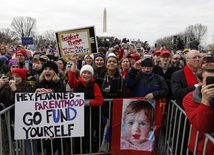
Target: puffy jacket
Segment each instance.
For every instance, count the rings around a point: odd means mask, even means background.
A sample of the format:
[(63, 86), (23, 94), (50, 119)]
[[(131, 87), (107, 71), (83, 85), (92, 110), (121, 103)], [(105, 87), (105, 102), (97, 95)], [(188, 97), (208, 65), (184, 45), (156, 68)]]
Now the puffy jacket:
[(168, 88), (164, 78), (154, 73), (149, 74), (144, 73), (140, 70), (137, 70), (132, 67), (129, 71), (125, 78), (125, 82), (126, 82), (128, 87), (130, 87), (130, 97), (143, 97), (147, 95), (148, 93), (152, 93), (155, 99), (156, 98), (166, 98), (168, 93)]

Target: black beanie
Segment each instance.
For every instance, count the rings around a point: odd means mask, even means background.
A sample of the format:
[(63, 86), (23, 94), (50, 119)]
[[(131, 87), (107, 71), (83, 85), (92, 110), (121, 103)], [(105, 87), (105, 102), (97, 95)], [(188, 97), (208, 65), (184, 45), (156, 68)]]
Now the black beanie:
[(94, 56), (94, 60), (98, 57), (104, 58), (103, 59), (105, 62), (105, 55), (104, 55), (100, 53), (95, 53)]
[(42, 68), (42, 72), (46, 67), (49, 67), (53, 69), (56, 73), (57, 75), (58, 73), (58, 67), (56, 63), (51, 61), (47, 61), (43, 66)]

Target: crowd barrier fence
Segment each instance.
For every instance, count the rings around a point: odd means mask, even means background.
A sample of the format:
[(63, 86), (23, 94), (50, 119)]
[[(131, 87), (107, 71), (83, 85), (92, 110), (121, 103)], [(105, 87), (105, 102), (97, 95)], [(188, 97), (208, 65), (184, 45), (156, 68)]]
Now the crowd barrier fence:
[[(192, 125), (189, 124), (185, 111), (176, 103), (176, 101), (171, 100), (168, 105), (168, 109), (166, 113), (167, 116), (165, 120), (166, 122), (165, 132), (162, 127), (162, 132), (159, 144), (159, 148), (163, 154), (170, 155), (188, 155), (192, 153), (194, 155), (198, 154), (197, 149), (198, 142), (199, 138), (199, 131), (197, 131), (195, 144), (194, 147), (194, 152), (189, 152), (191, 151), (187, 148), (190, 140), (190, 137), (192, 129)], [(203, 154), (201, 155), (206, 155), (207, 144), (209, 140), (214, 146), (214, 137), (211, 136), (211, 134), (205, 133), (205, 142), (203, 148)], [(214, 155), (214, 151), (213, 154)]]
[[(159, 138), (158, 145), (158, 155), (184, 155), (184, 151), (186, 155), (190, 154), (187, 148), (188, 140), (190, 137), (192, 127), (187, 125), (189, 124), (184, 110), (177, 105), (176, 101), (170, 101), (167, 108), (166, 115), (165, 120), (164, 118), (163, 124)], [(0, 155), (4, 155), (8, 154), (11, 155), (25, 155), (25, 140), (13, 140), (13, 133), (14, 127), (12, 123), (11, 125), (10, 114), (11, 110), (14, 108), (14, 104), (6, 108), (1, 102), (0, 104), (1, 108), (3, 109), (0, 113)], [(65, 144), (64, 138), (60, 138), (61, 151), (57, 153), (62, 155), (69, 154), (75, 155), (73, 150), (74, 146), (74, 139), (69, 137), (69, 142)], [(92, 135), (90, 135), (90, 139), (89, 150), (86, 154), (98, 155), (105, 154), (110, 154), (109, 146), (108, 145), (106, 151), (93, 152), (92, 139)], [(46, 151), (44, 145), (44, 139), (39, 139), (41, 140), (37, 140), (38, 144), (37, 148), (39, 148), (39, 155), (45, 155)], [(208, 140), (214, 144), (214, 139), (211, 135), (206, 133), (205, 135), (206, 139), (204, 144), (203, 155), (205, 155)], [(34, 148), (33, 150), (34, 141), (30, 139), (30, 150), (32, 155), (36, 154)], [(99, 131), (101, 131), (101, 120), (101, 107), (99, 107)], [(110, 110), (114, 99), (105, 99), (105, 102), (109, 102), (108, 107)], [(98, 141), (99, 147), (103, 144), (101, 132), (99, 132), (99, 136)], [(198, 138), (197, 136), (195, 144), (195, 149), (193, 154), (197, 155), (197, 142)], [(82, 143), (84, 143), (80, 137), (80, 154), (84, 154), (82, 151)], [(53, 150), (53, 144), (52, 139), (50, 139), (51, 149), (51, 154), (54, 154)], [(108, 119), (111, 120), (111, 112), (109, 109)], [(90, 128), (91, 126), (91, 119), (92, 119), (90, 114)], [(90, 112), (91, 114), (91, 107)], [(65, 148), (72, 148), (68, 149)], [(6, 133), (5, 131), (6, 128)]]

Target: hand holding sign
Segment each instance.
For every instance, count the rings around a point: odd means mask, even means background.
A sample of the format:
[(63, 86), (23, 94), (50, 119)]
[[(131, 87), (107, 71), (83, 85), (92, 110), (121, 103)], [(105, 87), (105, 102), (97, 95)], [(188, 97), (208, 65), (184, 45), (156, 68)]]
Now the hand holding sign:
[(77, 63), (79, 56), (78, 58), (78, 54), (74, 53), (71, 53), (71, 55), (69, 59), (72, 63), (77, 64)]
[(40, 88), (36, 89), (35, 93), (37, 93), (41, 94), (53, 92), (53, 90), (51, 89)]

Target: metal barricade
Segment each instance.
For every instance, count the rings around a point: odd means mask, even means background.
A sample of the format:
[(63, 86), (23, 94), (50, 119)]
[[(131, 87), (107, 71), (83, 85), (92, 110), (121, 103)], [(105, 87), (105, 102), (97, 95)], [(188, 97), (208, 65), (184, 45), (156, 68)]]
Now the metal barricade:
[[(15, 106), (16, 105), (12, 105), (9, 107), (5, 108), (2, 103), (3, 109), (0, 113), (0, 121), (4, 120), (6, 123), (7, 132), (5, 136), (3, 137), (8, 137), (7, 145), (9, 146), (9, 152), (5, 153), (2, 148), (3, 148), (3, 143), (2, 132), (2, 123), (0, 123), (0, 155), (6, 155), (4, 154), (15, 155), (23, 155), (27, 154), (36, 155), (43, 155), (47, 154), (47, 146), (45, 146), (47, 142), (47, 140), (50, 145), (50, 151), (49, 153), (53, 155), (58, 153), (59, 154), (65, 155), (88, 154), (96, 155), (97, 154), (101, 155), (102, 154), (110, 154), (109, 146), (110, 144), (105, 145), (105, 149), (100, 149), (102, 148), (104, 144), (103, 139), (103, 132), (102, 113), (102, 106), (98, 106), (99, 114), (99, 115), (97, 119), (99, 125), (98, 128), (98, 136), (97, 140), (98, 148), (96, 151), (93, 151), (93, 136), (94, 135), (90, 134), (89, 139), (89, 144), (85, 144), (89, 146), (89, 150), (86, 152), (83, 151), (83, 147), (82, 147), (85, 142), (82, 137), (68, 138), (57, 138), (58, 143), (57, 148), (61, 148), (54, 152), (55, 148), (53, 143), (57, 140), (56, 139), (52, 139), (44, 140), (46, 139), (20, 140), (14, 140), (13, 135), (14, 130), (14, 126), (11, 122), (10, 117), (10, 112)], [(111, 107), (113, 99), (105, 99), (104, 102), (109, 110), (106, 119), (109, 120), (111, 119)], [(88, 107), (89, 109), (90, 116), (89, 120), (90, 132), (91, 134), (92, 124), (92, 108), (94, 107)], [(76, 151), (79, 153), (75, 153), (75, 149), (77, 145), (79, 150)], [(28, 153), (26, 151), (27, 149)]]
[[(161, 138), (161, 144), (159, 144), (159, 148), (162, 148), (161, 152), (163, 153), (161, 154), (172, 155), (187, 155), (190, 153), (187, 147), (188, 145), (192, 129), (192, 127), (189, 123), (185, 112), (176, 102), (171, 100), (169, 103), (168, 108), (166, 120), (166, 131), (162, 131), (162, 135), (164, 133)], [(207, 143), (209, 141), (214, 144), (214, 139), (211, 135), (206, 133), (205, 136), (205, 142), (203, 148), (203, 155), (207, 154), (206, 153)], [(197, 147), (199, 136), (199, 131), (197, 135), (196, 133), (196, 141), (194, 146), (194, 150), (193, 154), (196, 155), (197, 153)]]
[[(166, 126), (162, 130), (162, 134), (160, 134), (158, 149), (158, 155), (178, 155), (189, 154), (187, 147), (188, 141), (189, 136), (191, 132), (191, 126), (189, 127), (189, 123), (186, 116), (184, 110), (179, 107), (175, 101), (170, 101), (168, 106), (168, 110), (166, 120)], [(1, 104), (4, 109), (0, 113), (0, 122), (4, 121), (6, 124), (7, 131), (6, 135), (2, 135), (2, 132), (0, 132), (0, 155), (8, 154), (3, 152), (3, 136), (8, 138), (7, 144), (9, 147), (9, 155), (26, 155), (26, 148), (30, 148), (28, 154), (35, 155), (43, 155), (47, 153), (47, 141), (49, 142), (51, 154), (56, 154), (54, 146), (55, 139), (51, 139), (45, 140), (46, 139), (30, 140), (13, 140), (13, 124), (11, 124), (10, 115), (10, 111), (14, 108), (14, 104), (6, 108)], [(97, 143), (98, 143), (99, 150), (95, 151), (93, 147), (93, 134), (90, 134), (89, 140), (89, 144), (85, 144), (89, 146), (89, 150), (87, 152), (83, 152), (83, 147), (82, 147), (85, 142), (82, 137), (68, 138), (59, 138), (58, 141), (58, 154), (67, 155), (67, 154), (71, 155), (82, 154), (90, 154), (94, 155), (99, 154), (110, 154), (110, 147), (108, 142), (106, 145), (103, 141), (103, 133), (102, 117), (103, 113), (102, 106), (98, 107), (99, 113), (98, 120), (99, 124), (98, 129), (99, 130), (98, 134), (99, 134)], [(112, 103), (113, 99), (105, 99), (103, 103), (107, 105), (108, 111), (107, 116), (107, 120), (111, 120), (111, 115)], [(204, 152), (202, 153), (205, 155), (208, 140), (214, 144), (214, 138), (209, 134), (205, 134)], [(92, 128), (92, 109), (93, 108), (89, 107), (90, 119), (89, 130), (93, 129)], [(79, 153), (75, 153), (76, 146), (79, 146)], [(197, 152), (197, 140), (195, 146), (195, 150), (194, 154), (198, 153)], [(0, 123), (0, 131), (2, 131), (2, 123)], [(105, 149), (101, 149), (105, 144)]]
[(10, 110), (14, 108), (14, 105), (12, 105), (6, 108), (4, 104), (0, 103), (0, 107), (4, 110), (0, 111), (0, 155), (7, 154), (8, 154), (12, 155), (13, 153), (13, 142), (11, 129), (10, 116)]

